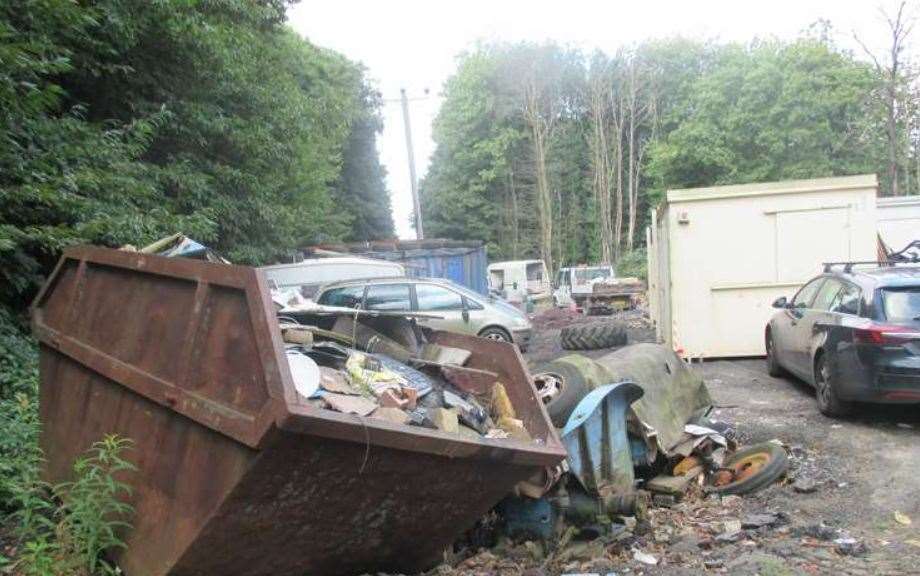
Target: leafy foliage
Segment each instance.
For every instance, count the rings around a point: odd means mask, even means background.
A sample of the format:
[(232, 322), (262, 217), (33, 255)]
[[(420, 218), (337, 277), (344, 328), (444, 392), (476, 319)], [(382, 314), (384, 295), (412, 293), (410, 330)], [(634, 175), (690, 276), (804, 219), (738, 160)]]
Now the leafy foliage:
[(645, 248), (634, 250), (623, 254), (617, 264), (617, 275), (620, 277), (636, 277), (647, 281), (647, 254)]
[(872, 70), (824, 42), (805, 39), (790, 44), (776, 42), (756, 43), (752, 47), (726, 46), (711, 69), (689, 87), (689, 97), (695, 104), (676, 128), (656, 145), (649, 170), (659, 187), (686, 187), (814, 177), (874, 171), (879, 165), (880, 134), (874, 130), (869, 98), (874, 82)]
[(36, 479), (41, 456), (38, 446), (39, 421), (38, 416), (38, 397), (37, 350), (32, 340), (25, 335), (7, 310), (0, 309), (0, 518), (15, 509), (20, 487), (31, 485)]
[(121, 573), (101, 556), (105, 553), (124, 545), (119, 536), (119, 532), (130, 528), (129, 517), (133, 509), (121, 500), (132, 491), (122, 477), (136, 469), (123, 455), (130, 447), (131, 441), (111, 434), (94, 444), (86, 454), (75, 462), (73, 468), (74, 480), (50, 488), (37, 480), (20, 488), (19, 494), (21, 506), (15, 515), (19, 522), (18, 534), (23, 543), (23, 551), (13, 566), (27, 576), (48, 576), (112, 574)]
[[(428, 230), (435, 235), (486, 239), (494, 259), (540, 257), (538, 157), (533, 145), (534, 134), (521, 117), (526, 104), (520, 85), (537, 70), (543, 82), (540, 93), (551, 95), (553, 115), (545, 117), (552, 128), (545, 159), (552, 200), (553, 226), (553, 260), (563, 266), (600, 260), (602, 253), (619, 255), (622, 266), (641, 272), (640, 258), (648, 212), (670, 188), (879, 172), (884, 164), (883, 118), (872, 98), (880, 83), (875, 71), (832, 43), (828, 33), (807, 35), (792, 42), (760, 41), (749, 44), (722, 44), (679, 38), (650, 41), (610, 55), (594, 54), (587, 58), (556, 45), (484, 45), (461, 57), (457, 72), (444, 84), (444, 102), (434, 125), (435, 152), (421, 191)], [(600, 223), (611, 221), (616, 248), (622, 243), (626, 250), (602, 251)], [(598, 84), (602, 87), (602, 107), (591, 99)], [(569, 67), (548, 67), (547, 62), (572, 62), (578, 75)], [(606, 154), (602, 179), (594, 160)], [(618, 192), (600, 203), (598, 189)], [(597, 126), (607, 127), (603, 138), (597, 139)]]
[(73, 243), (142, 244), (180, 230), (207, 243), (240, 263), (263, 263), (304, 244), (324, 240), (392, 234), (388, 200), (374, 144), (379, 127), (379, 100), (360, 67), (331, 51), (310, 44), (283, 26), (286, 0), (159, 0), (151, 2), (44, 0), (11, 0), (0, 5), (0, 298), (0, 303), (21, 309), (64, 247)]
[(25, 543), (17, 574), (88, 574), (109, 571), (99, 559), (102, 551), (121, 545), (117, 535), (127, 511), (117, 499), (127, 487), (118, 480), (130, 467), (121, 455), (126, 441), (109, 436), (75, 465), (75, 482), (50, 489), (39, 482), (37, 353), (17, 320), (65, 246), (80, 243), (141, 245), (179, 231), (205, 242), (237, 262), (260, 264), (312, 242), (350, 238), (373, 239), (393, 234), (388, 198), (374, 142), (381, 129), (380, 98), (361, 66), (305, 40), (283, 25), (290, 0), (10, 0), (0, 3), (0, 516), (18, 521)]

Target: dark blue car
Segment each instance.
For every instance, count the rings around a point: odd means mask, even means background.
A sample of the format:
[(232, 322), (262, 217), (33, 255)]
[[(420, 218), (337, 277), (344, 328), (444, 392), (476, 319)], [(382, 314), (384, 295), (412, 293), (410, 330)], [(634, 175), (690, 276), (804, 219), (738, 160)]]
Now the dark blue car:
[(791, 300), (781, 296), (772, 306), (779, 309), (766, 327), (765, 338), (769, 373), (775, 377), (789, 373), (815, 386), (819, 410), (827, 416), (842, 416), (851, 411), (853, 402), (904, 403), (920, 403), (920, 266), (877, 266), (860, 270), (854, 263), (825, 267), (825, 273), (806, 283)]

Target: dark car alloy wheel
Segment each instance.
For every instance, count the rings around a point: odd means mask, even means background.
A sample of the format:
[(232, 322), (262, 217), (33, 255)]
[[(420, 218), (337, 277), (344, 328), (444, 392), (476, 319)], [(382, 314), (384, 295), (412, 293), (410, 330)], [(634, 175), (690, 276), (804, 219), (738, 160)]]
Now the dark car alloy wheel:
[(838, 416), (844, 416), (850, 412), (850, 405), (846, 402), (840, 400), (831, 380), (831, 370), (823, 354), (817, 357), (815, 364), (815, 378), (816, 398), (819, 409), (823, 414), (833, 417)]
[(779, 363), (775, 351), (775, 345), (773, 340), (772, 333), (767, 332), (765, 344), (766, 350), (766, 361), (768, 373), (770, 376), (777, 377), (782, 376), (786, 373)]

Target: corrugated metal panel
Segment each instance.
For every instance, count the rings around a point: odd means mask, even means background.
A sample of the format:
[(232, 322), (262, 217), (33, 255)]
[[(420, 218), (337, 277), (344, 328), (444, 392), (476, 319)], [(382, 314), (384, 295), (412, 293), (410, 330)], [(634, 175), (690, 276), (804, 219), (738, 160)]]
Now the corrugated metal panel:
[(318, 252), (337, 252), (398, 262), (406, 266), (408, 275), (414, 277), (446, 278), (484, 295), (488, 294), (487, 256), (485, 247), (482, 242), (433, 239), (418, 241), (383, 241), (364, 243), (322, 245), (305, 249), (305, 255), (309, 256)]

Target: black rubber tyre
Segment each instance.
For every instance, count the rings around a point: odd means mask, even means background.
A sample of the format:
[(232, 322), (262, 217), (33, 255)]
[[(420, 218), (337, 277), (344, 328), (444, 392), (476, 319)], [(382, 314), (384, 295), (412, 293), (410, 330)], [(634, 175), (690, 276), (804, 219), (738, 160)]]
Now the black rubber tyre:
[(488, 327), (480, 332), (478, 336), (492, 340), (511, 343), (512, 339), (509, 333), (505, 330), (499, 327)]
[(769, 331), (766, 335), (765, 343), (766, 351), (766, 362), (768, 374), (773, 377), (781, 377), (786, 375), (786, 371), (779, 363), (775, 354), (775, 347), (772, 335)]
[(756, 470), (740, 480), (721, 486), (708, 484), (706, 488), (708, 492), (726, 495), (735, 494), (747, 494), (766, 487), (784, 475), (788, 467), (788, 460), (785, 450), (779, 445), (772, 443), (762, 443), (745, 448), (736, 452), (727, 458), (723, 464), (723, 468), (732, 468), (738, 471), (747, 466), (757, 466)]
[(546, 375), (556, 378), (558, 389), (556, 394), (544, 400), (548, 414), (553, 424), (558, 428), (563, 428), (576, 405), (591, 391), (586, 379), (576, 367), (565, 362), (552, 361), (539, 367), (532, 372), (539, 388), (541, 376)]
[(832, 379), (830, 379), (830, 372), (824, 354), (819, 354), (816, 358), (814, 365), (815, 375), (815, 391), (817, 404), (820, 412), (826, 416), (831, 417), (839, 417), (848, 415), (852, 410), (852, 405), (840, 399), (837, 393)]
[(562, 329), (560, 336), (562, 348), (568, 350), (588, 350), (617, 347), (627, 345), (627, 334), (625, 326), (619, 323), (608, 322), (600, 324), (570, 326)]

